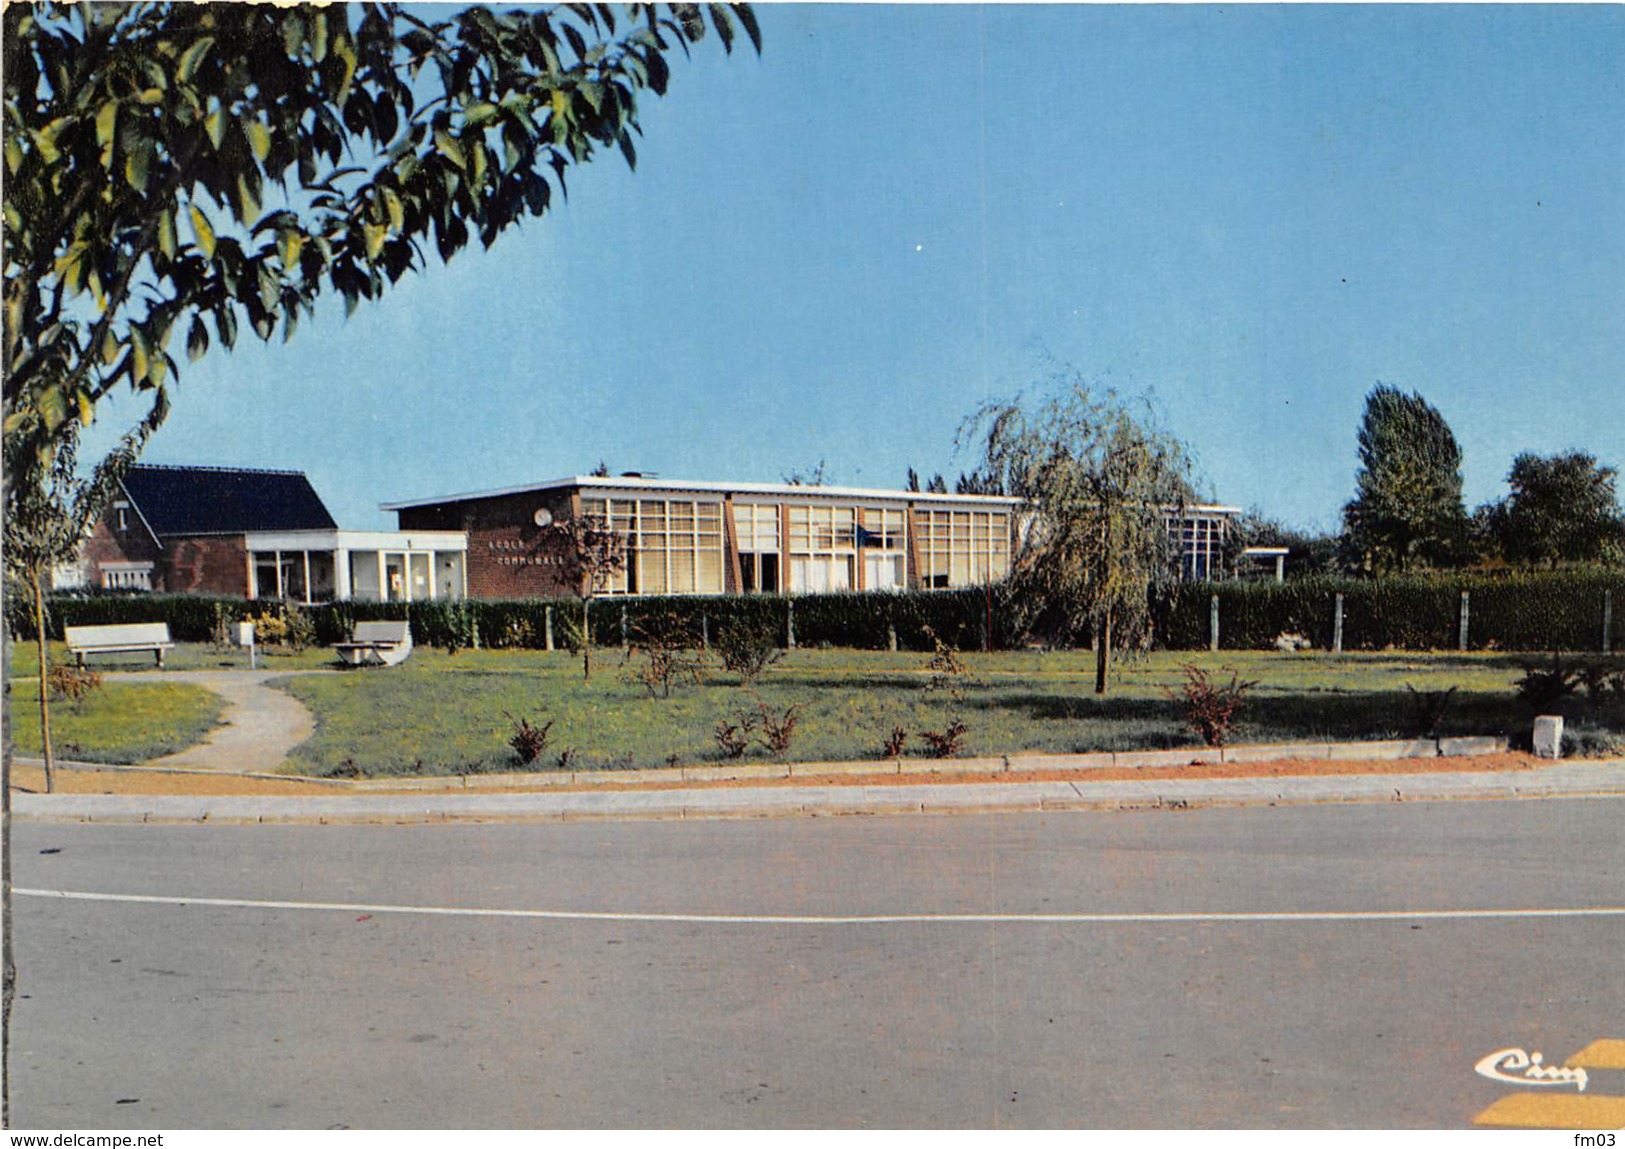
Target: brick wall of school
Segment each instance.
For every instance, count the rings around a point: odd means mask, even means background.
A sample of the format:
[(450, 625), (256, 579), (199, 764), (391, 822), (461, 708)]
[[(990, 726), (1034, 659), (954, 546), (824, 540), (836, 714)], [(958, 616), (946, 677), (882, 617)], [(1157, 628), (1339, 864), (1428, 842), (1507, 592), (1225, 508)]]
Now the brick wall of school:
[(398, 510), (399, 530), (464, 530), (468, 536), (467, 565), (469, 598), (561, 597), (577, 593), (578, 587), (567, 577), (568, 565), (565, 549), (556, 536), (533, 522), (538, 509), (546, 508), (556, 522), (569, 518), (573, 510), (568, 490), (523, 493)]
[(166, 543), (161, 567), (165, 590), (172, 592), (223, 595), (247, 596), (249, 592), (248, 559), (244, 536), (201, 536), (173, 539)]

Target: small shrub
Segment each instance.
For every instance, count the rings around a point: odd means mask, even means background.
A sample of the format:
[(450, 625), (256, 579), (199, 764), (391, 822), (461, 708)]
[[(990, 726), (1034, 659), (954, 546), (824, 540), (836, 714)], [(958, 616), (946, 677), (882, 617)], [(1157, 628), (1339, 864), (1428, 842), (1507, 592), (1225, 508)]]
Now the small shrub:
[(1579, 728), (1564, 732), (1562, 742), (1563, 757), (1590, 758), (1614, 758), (1625, 756), (1625, 736), (1603, 729), (1593, 728)]
[(1185, 681), (1179, 693), (1164, 688), (1168, 696), (1181, 704), (1183, 721), (1201, 736), (1206, 746), (1219, 747), (1226, 745), (1235, 728), (1246, 691), (1257, 685), (1256, 681), (1241, 681), (1237, 672), (1232, 669), (1230, 683), (1223, 685), (1216, 684), (1209, 679), (1207, 672), (1198, 666), (1188, 664), (1181, 667)]
[(956, 716), (949, 723), (943, 731), (921, 730), (920, 737), (926, 744), (932, 757), (939, 758), (947, 758), (955, 756), (962, 748), (965, 737), (968, 731), (965, 723)]
[(780, 715), (758, 699), (757, 727), (762, 744), (770, 755), (779, 756), (787, 753), (792, 743), (795, 729), (801, 715), (801, 707), (797, 704), (791, 705)]
[(882, 752), (885, 759), (895, 759), (901, 757), (904, 751), (908, 735), (906, 731), (902, 726), (894, 725), (884, 742)]
[(926, 668), (931, 674), (926, 687), (927, 691), (946, 690), (955, 702), (963, 702), (970, 669), (953, 646), (942, 641), (933, 629), (928, 625), (921, 628), (934, 644), (934, 653), (927, 663)]
[(50, 667), (47, 676), (48, 688), (51, 698), (66, 700), (76, 705), (88, 694), (103, 687), (100, 674), (90, 669), (64, 664)]
[(347, 757), (339, 763), (330, 767), (323, 772), (322, 776), (332, 778), (362, 778), (365, 774), (352, 757)]
[(510, 721), (514, 721), (514, 728), (508, 744), (513, 748), (522, 764), (529, 764), (535, 761), (546, 747), (550, 730), (554, 722), (550, 721), (540, 726), (533, 725), (525, 718), (514, 719), (509, 715)]
[(558, 754), (557, 768), (562, 771), (574, 770), (577, 762), (577, 751), (573, 748), (566, 747)]
[(766, 618), (755, 618), (735, 622), (722, 628), (712, 645), (724, 669), (740, 676), (743, 685), (751, 685), (768, 669), (782, 657), (784, 652), (778, 647), (774, 624)]
[(726, 758), (737, 759), (743, 756), (750, 744), (752, 728), (754, 724), (754, 715), (740, 715), (740, 722), (734, 723), (720, 721), (715, 725), (714, 737), (717, 745)]
[(1454, 702), (1459, 687), (1453, 686), (1443, 691), (1418, 691), (1407, 682), (1406, 687), (1410, 697), (1408, 732), (1419, 737), (1436, 739), (1441, 736), (1444, 724)]
[(628, 648), (626, 661), (639, 657), (643, 660), (631, 670), (632, 676), (648, 690), (650, 697), (669, 697), (673, 682), (685, 680), (698, 685), (706, 668), (704, 653), (695, 647), (693, 637), (680, 617), (672, 612), (641, 621), (634, 629)]
[(1563, 667), (1560, 653), (1553, 652), (1550, 668), (1545, 668), (1531, 664), (1524, 664), (1525, 673), (1516, 681), (1517, 692), (1520, 699), (1537, 711), (1544, 711), (1573, 694), (1580, 684), (1581, 676), (1577, 671)]

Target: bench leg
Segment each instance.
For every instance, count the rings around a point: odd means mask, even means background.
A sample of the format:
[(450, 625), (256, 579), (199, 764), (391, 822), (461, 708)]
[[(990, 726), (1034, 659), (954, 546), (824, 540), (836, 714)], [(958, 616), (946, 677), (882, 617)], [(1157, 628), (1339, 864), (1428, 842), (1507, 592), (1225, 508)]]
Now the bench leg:
[(164, 668), (164, 652), (161, 648), (154, 651), (157, 668), (162, 669)]

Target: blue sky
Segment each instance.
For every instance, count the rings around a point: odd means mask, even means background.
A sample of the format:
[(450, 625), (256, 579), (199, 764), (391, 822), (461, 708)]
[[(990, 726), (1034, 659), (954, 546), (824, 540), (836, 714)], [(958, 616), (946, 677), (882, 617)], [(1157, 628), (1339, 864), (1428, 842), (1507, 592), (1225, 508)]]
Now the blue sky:
[(1027, 390), (1059, 362), (1123, 391), (1152, 393), (1169, 429), (1191, 444), (1209, 495), (1304, 526), (1333, 527), (1354, 486), (1355, 432), (1366, 392), (1379, 381), (1419, 391), (1442, 411), (1463, 445), (1469, 506), (1500, 496), (1513, 454), (1580, 448), (1625, 467), (1625, 9), (1619, 6), (1295, 7), (769, 5), (759, 9), (765, 51), (725, 57), (713, 42), (679, 65), (668, 97), (645, 101), (637, 173), (611, 154), (574, 174), (568, 204), (481, 251), (436, 264), (346, 321), (334, 306), (287, 344), (247, 345), (184, 369), (169, 422), (147, 449), (146, 461), (302, 468), (345, 527), (390, 527), (379, 502), (516, 484), (608, 466), (692, 478), (770, 482), (820, 461), (842, 485), (900, 487), (907, 466), (954, 475), (975, 461), (953, 452), (956, 426), (982, 400)]

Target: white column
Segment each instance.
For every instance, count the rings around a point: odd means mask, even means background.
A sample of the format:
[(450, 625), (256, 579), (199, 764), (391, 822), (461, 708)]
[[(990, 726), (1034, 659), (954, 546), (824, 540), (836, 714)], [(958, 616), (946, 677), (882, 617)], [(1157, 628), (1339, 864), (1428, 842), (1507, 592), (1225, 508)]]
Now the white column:
[(301, 552), (303, 559), (305, 592), (304, 599), (307, 604), (313, 602), (309, 557), (309, 553), (308, 549)]
[(282, 574), (282, 566), (281, 562), (282, 552), (278, 550), (274, 552), (275, 560), (274, 558), (276, 573), (276, 597), (280, 600), (285, 597)]
[(387, 566), (384, 551), (380, 550), (375, 552), (377, 560), (377, 573), (379, 597), (379, 601), (388, 601), (387, 572)]
[(349, 550), (335, 548), (334, 558), (335, 597), (339, 600), (348, 600), (352, 594)]

